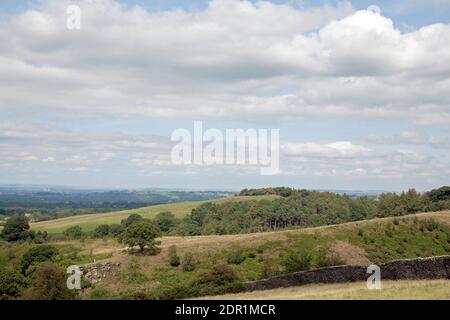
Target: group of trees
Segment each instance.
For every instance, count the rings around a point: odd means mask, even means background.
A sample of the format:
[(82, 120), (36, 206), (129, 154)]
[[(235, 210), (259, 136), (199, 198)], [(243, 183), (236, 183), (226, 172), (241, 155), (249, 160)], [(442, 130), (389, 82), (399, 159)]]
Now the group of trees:
[[(131, 229), (125, 232), (129, 226), (137, 222), (143, 222), (156, 228), (146, 228), (150, 238), (158, 234), (190, 236), (217, 234), (233, 234), (247, 232), (256, 232), (293, 227), (310, 227), (342, 223), (369, 219), (377, 217), (398, 216), (420, 212), (444, 210), (450, 208), (450, 187), (444, 187), (424, 193), (419, 193), (413, 189), (399, 194), (393, 193), (384, 193), (377, 197), (361, 197), (354, 199), (348, 196), (333, 193), (302, 190), (281, 187), (275, 188), (244, 190), (239, 195), (277, 195), (281, 197), (270, 200), (254, 200), (217, 203), (207, 202), (192, 210), (191, 214), (181, 219), (176, 218), (171, 212), (160, 212), (152, 221), (135, 214), (124, 220), (119, 224), (98, 226), (93, 233), (94, 237), (114, 236), (120, 239), (127, 239), (136, 238), (137, 230)], [(79, 236), (81, 229), (77, 229), (69, 231)], [(154, 246), (149, 239), (147, 245)], [(135, 241), (135, 246), (140, 245)]]
[(450, 187), (444, 187), (424, 193), (419, 193), (413, 189), (399, 194), (393, 193), (385, 193), (377, 197), (361, 197), (353, 199), (346, 195), (341, 195), (329, 192), (322, 192), (303, 190), (296, 190), (282, 187), (250, 190), (243, 190), (239, 195), (264, 195), (271, 194), (280, 195), (279, 199), (269, 200), (216, 203), (205, 203), (194, 209), (188, 217), (178, 222), (175, 229), (174, 234), (187, 235), (229, 234), (247, 232), (256, 232), (290, 227), (294, 226), (309, 227), (342, 223), (369, 219), (377, 217), (398, 216), (421, 212), (445, 210), (450, 208)]
[(34, 230), (30, 230), (30, 227), (28, 218), (24, 216), (14, 216), (7, 219), (0, 234), (0, 238), (1, 238), (9, 242), (25, 241), (37, 243), (42, 243), (46, 241), (48, 237), (47, 232), (40, 232), (42, 231), (35, 232)]

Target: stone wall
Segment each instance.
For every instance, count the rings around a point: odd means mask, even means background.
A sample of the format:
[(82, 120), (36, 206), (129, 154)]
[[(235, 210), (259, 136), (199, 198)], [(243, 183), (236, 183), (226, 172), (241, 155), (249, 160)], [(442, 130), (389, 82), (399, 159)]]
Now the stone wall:
[[(258, 281), (244, 283), (245, 291), (266, 290), (285, 287), (298, 286), (315, 283), (339, 283), (361, 281), (366, 281), (370, 274), (367, 274), (367, 266), (358, 266), (347, 265), (324, 268), (294, 273)], [(381, 280), (408, 280), (431, 279), (450, 279), (450, 256), (423, 258), (407, 260), (400, 260), (380, 265), (381, 271)]]
[(119, 267), (120, 267), (120, 263), (107, 262), (105, 263), (95, 263), (84, 265), (85, 266), (80, 266), (80, 270), (85, 278), (89, 280), (92, 283), (97, 283), (102, 281), (102, 279), (106, 278), (115, 274)]

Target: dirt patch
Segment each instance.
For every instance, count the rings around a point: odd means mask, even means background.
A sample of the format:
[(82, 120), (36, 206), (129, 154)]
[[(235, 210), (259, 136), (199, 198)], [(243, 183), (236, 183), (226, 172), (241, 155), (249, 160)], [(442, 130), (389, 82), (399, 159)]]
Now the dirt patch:
[(365, 250), (359, 247), (353, 245), (348, 242), (342, 241), (337, 241), (333, 243), (330, 249), (333, 253), (335, 253), (348, 264), (355, 265), (370, 265), (371, 261), (367, 257)]

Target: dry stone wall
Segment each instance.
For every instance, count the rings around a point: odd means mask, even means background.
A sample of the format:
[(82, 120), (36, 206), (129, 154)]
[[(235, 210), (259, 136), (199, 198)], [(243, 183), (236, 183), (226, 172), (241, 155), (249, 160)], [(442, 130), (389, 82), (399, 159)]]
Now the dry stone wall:
[[(285, 287), (298, 286), (316, 283), (339, 283), (361, 281), (366, 281), (370, 274), (367, 274), (367, 266), (360, 266), (344, 265), (294, 273), (258, 281), (244, 283), (245, 291), (266, 290)], [(407, 260), (400, 260), (380, 265), (382, 280), (408, 280), (431, 279), (450, 279), (450, 256), (443, 256), (439, 257), (423, 258)]]

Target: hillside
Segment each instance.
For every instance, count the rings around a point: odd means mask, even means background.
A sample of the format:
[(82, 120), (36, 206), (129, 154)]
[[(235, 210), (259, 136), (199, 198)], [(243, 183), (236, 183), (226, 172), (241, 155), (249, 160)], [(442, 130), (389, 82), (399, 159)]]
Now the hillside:
[(50, 234), (57, 234), (61, 233), (68, 228), (73, 226), (78, 225), (85, 231), (93, 231), (97, 225), (118, 223), (132, 214), (138, 214), (146, 218), (152, 218), (161, 212), (169, 211), (173, 213), (176, 217), (181, 218), (190, 213), (192, 209), (197, 207), (201, 204), (207, 202), (214, 202), (218, 203), (230, 201), (243, 201), (250, 200), (273, 199), (278, 196), (268, 195), (266, 196), (256, 196), (252, 197), (238, 196), (224, 198), (215, 200), (184, 202), (150, 206), (141, 208), (107, 213), (82, 215), (40, 222), (31, 224), (31, 229), (38, 231), (46, 231)]
[[(401, 217), (386, 218), (322, 227), (249, 234), (200, 236), (194, 237), (161, 237), (161, 253), (153, 256), (129, 255), (126, 249), (114, 239), (87, 239), (83, 242), (75, 241), (63, 241), (53, 242), (61, 251), (64, 257), (73, 264), (85, 264), (95, 258), (100, 263), (109, 262), (120, 263), (119, 269), (85, 292), (86, 297), (105, 298), (111, 297), (131, 299), (144, 296), (148, 299), (175, 299), (216, 295), (225, 292), (223, 287), (208, 287), (204, 288), (194, 285), (205, 273), (211, 272), (214, 265), (225, 263), (235, 272), (240, 281), (251, 281), (291, 272), (304, 267), (298, 264), (305, 253), (309, 256), (308, 268), (315, 268), (329, 265), (382, 263), (399, 259), (445, 255), (450, 254), (450, 210), (441, 212), (425, 213)], [(438, 298), (446, 297), (447, 292), (441, 288), (447, 283), (442, 281), (432, 285), (418, 282), (411, 291), (412, 296), (423, 297), (434, 295)], [(187, 254), (192, 254), (196, 268), (190, 272), (184, 271), (182, 267), (171, 267), (168, 263), (169, 247), (176, 245), (178, 255), (184, 260)], [(329, 298), (356, 298), (359, 294), (358, 284), (330, 286)], [(0, 263), (15, 263), (6, 260), (9, 255), (20, 256), (22, 246), (16, 246), (13, 252), (0, 256)], [(403, 295), (403, 291), (394, 287), (385, 297), (410, 297)], [(289, 289), (274, 292), (274, 298), (284, 298)], [(328, 298), (315, 289), (310, 298)], [(303, 291), (292, 291), (292, 298), (303, 298)], [(261, 298), (270, 298), (270, 293), (261, 293)], [(365, 292), (361, 298), (371, 298), (369, 293)], [(430, 289), (426, 296), (422, 284)], [(121, 216), (115, 216), (111, 218), (119, 220)], [(56, 226), (62, 228), (60, 220)], [(87, 226), (93, 222), (86, 220)], [(159, 211), (152, 210), (148, 215)], [(181, 208), (177, 214), (183, 213)]]

